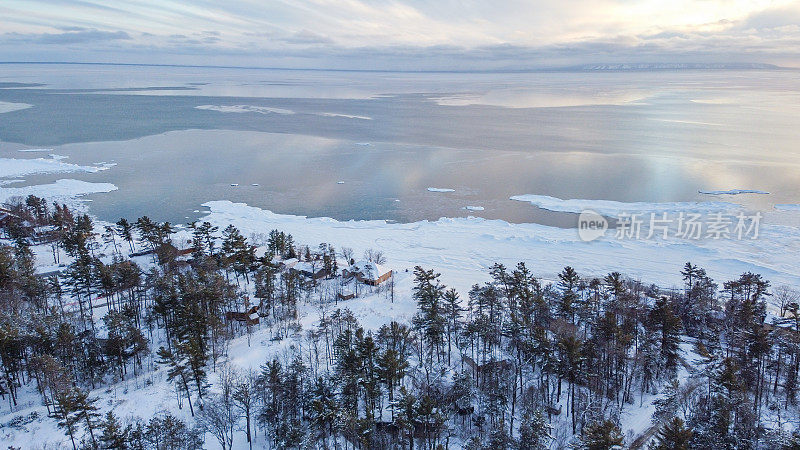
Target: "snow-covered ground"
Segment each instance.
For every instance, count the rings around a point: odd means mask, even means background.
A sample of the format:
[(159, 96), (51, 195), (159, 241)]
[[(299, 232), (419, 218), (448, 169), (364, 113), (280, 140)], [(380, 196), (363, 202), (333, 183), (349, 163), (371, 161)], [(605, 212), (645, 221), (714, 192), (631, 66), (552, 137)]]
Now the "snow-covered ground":
[(720, 281), (726, 281), (748, 271), (760, 273), (775, 284), (800, 284), (796, 256), (800, 250), (800, 230), (793, 227), (763, 224), (758, 239), (680, 240), (617, 240), (611, 235), (589, 243), (581, 241), (576, 230), (558, 228), (535, 224), (514, 224), (503, 221), (478, 218), (442, 218), (434, 222), (390, 223), (383, 221), (338, 221), (334, 219), (275, 214), (269, 211), (230, 201), (212, 201), (204, 204), (211, 212), (203, 219), (222, 227), (232, 223), (248, 235), (278, 229), (291, 233), (300, 242), (312, 243), (327, 242), (335, 245), (352, 247), (358, 253), (370, 248), (382, 251), (397, 269), (412, 269), (416, 264), (442, 272), (444, 282), (466, 292), (472, 284), (486, 280), (488, 267), (497, 262), (512, 266), (523, 260), (536, 274), (551, 279), (568, 264), (586, 276), (603, 276), (612, 270), (652, 283), (682, 285), (679, 270), (688, 261), (706, 269), (710, 276)]

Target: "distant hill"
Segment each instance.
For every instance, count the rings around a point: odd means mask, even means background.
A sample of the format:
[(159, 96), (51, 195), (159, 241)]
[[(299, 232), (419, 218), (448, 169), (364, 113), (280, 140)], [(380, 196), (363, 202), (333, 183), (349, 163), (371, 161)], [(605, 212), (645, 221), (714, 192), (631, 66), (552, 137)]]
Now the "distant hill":
[(644, 71), (667, 70), (770, 70), (781, 69), (781, 67), (772, 64), (756, 63), (620, 63), (616, 64), (588, 64), (576, 67), (574, 69), (585, 71)]

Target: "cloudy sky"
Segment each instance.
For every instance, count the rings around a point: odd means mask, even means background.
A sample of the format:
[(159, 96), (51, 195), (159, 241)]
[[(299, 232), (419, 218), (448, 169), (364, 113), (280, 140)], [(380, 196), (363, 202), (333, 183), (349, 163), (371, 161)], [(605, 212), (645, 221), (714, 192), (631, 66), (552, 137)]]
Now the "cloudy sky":
[(800, 0), (552, 0), (112, 0), (1, 0), (0, 5), (0, 61), (64, 61), (372, 69), (523, 69), (600, 63), (641, 62), (760, 62), (800, 68)]

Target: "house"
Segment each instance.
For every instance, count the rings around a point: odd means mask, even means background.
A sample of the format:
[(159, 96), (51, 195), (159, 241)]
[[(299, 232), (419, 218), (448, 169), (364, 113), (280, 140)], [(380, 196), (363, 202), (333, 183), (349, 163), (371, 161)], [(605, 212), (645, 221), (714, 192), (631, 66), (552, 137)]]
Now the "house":
[(260, 320), (259, 313), (258, 315), (259, 306), (257, 305), (252, 307), (246, 312), (226, 312), (225, 317), (226, 321), (230, 322), (235, 321), (239, 322), (243, 322), (248, 325), (254, 325), (259, 324)]
[(337, 299), (343, 301), (349, 300), (355, 298), (357, 294), (351, 293), (343, 293), (343, 292), (337, 294)]
[(322, 264), (318, 262), (314, 263), (306, 261), (304, 262), (298, 262), (291, 267), (290, 270), (303, 276), (314, 279), (314, 280), (326, 277), (329, 273), (323, 266)]
[(285, 271), (287, 271), (293, 268), (300, 261), (296, 258), (291, 258), (279, 262), (279, 266), (280, 270)]
[(392, 276), (393, 271), (371, 261), (363, 260), (355, 263), (348, 268), (343, 270), (343, 275), (346, 277), (354, 277), (359, 281), (365, 284), (376, 286), (388, 280)]

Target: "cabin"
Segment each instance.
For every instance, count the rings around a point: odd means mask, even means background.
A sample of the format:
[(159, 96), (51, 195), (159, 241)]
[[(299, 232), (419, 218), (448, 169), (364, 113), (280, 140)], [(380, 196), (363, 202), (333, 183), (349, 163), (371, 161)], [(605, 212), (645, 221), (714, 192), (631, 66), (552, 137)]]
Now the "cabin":
[(391, 278), (393, 271), (371, 261), (363, 260), (355, 263), (348, 268), (343, 270), (343, 275), (346, 277), (355, 277), (359, 282), (373, 286), (377, 286)]
[(248, 325), (254, 325), (259, 324), (260, 320), (259, 313), (258, 315), (259, 306), (257, 305), (252, 307), (246, 312), (226, 312), (225, 317), (226, 321), (230, 322), (232, 321), (243, 322)]
[(292, 271), (307, 278), (313, 279), (315, 280), (323, 278), (329, 275), (329, 272), (319, 263), (313, 263), (305, 261), (306, 262), (299, 262), (293, 265), (290, 269)]
[(297, 258), (291, 258), (289, 259), (283, 260), (279, 262), (279, 269), (282, 271), (287, 271), (291, 269), (297, 264), (300, 262)]

